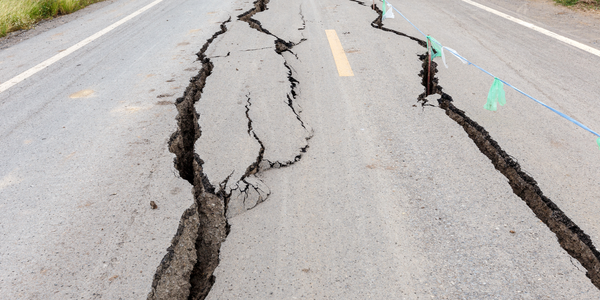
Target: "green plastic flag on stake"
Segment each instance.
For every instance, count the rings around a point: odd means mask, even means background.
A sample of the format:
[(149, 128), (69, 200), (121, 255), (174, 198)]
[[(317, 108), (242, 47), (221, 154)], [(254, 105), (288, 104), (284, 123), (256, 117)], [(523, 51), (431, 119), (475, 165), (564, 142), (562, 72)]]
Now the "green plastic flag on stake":
[(488, 94), (487, 102), (484, 106), (485, 109), (492, 111), (497, 111), (497, 102), (502, 106), (506, 104), (505, 92), (503, 88), (504, 84), (497, 78), (495, 78), (493, 83)]
[(432, 37), (431, 36), (427, 36), (428, 43), (431, 45), (431, 49), (436, 51), (434, 52), (436, 53), (430, 53), (431, 57), (431, 59), (434, 59), (436, 57), (441, 57), (442, 55), (442, 48), (441, 43), (440, 43)]
[(600, 138), (598, 138), (597, 141), (598, 146), (600, 147)]

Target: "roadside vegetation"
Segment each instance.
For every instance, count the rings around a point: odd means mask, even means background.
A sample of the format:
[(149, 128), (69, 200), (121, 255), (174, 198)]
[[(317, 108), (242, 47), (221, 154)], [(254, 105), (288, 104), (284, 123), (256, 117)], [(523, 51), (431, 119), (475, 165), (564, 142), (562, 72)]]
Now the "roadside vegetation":
[(553, 0), (556, 2), (563, 5), (568, 6), (572, 6), (577, 5), (586, 8), (596, 8), (596, 9), (600, 8), (600, 0)]
[(104, 0), (0, 0), (0, 38), (5, 36), (9, 33), (18, 30), (31, 28), (33, 25), (41, 20), (74, 12), (86, 6)]

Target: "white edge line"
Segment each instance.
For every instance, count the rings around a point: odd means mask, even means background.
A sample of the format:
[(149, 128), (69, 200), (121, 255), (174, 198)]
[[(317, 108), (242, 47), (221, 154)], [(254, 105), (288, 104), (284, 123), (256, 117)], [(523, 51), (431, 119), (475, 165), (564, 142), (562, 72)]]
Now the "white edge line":
[(0, 94), (13, 86), (30, 77), (40, 71), (46, 68), (90, 43), (123, 24), (163, 1), (164, 0), (157, 0), (153, 2), (118, 21), (89, 37), (54, 56), (33, 67), (28, 70), (5, 82), (0, 85)]
[(461, 0), (464, 2), (472, 5), (516, 23), (536, 31), (553, 38), (597, 56), (600, 57), (600, 50), (594, 48), (560, 35), (548, 30), (527, 22), (503, 13), (470, 0)]

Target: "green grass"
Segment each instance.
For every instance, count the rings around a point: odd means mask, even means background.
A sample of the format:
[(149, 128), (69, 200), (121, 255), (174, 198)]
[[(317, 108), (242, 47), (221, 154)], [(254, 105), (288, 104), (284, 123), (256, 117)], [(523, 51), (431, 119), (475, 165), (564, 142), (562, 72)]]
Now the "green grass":
[(568, 6), (572, 6), (577, 4), (581, 4), (585, 6), (594, 7), (600, 7), (600, 0), (553, 0), (556, 2), (563, 5)]
[(0, 37), (4, 37), (10, 32), (18, 30), (31, 28), (33, 25), (41, 20), (54, 17), (60, 15), (72, 13), (86, 6), (104, 0), (0, 0)]
[(570, 6), (574, 5), (578, 3), (578, 0), (555, 0), (555, 2), (556, 2), (563, 5), (568, 6)]

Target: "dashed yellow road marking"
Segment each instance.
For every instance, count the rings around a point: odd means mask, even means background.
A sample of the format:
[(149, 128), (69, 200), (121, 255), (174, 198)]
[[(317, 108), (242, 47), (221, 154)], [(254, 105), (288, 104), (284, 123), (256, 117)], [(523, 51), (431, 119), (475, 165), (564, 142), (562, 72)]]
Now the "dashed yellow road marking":
[(341, 77), (354, 76), (353, 72), (337, 34), (335, 30), (325, 30), (329, 43), (337, 68), (339, 76)]
[(82, 90), (77, 92), (70, 95), (69, 98), (73, 99), (82, 98), (88, 98), (94, 95), (94, 91), (90, 89), (85, 89), (87, 90)]

